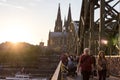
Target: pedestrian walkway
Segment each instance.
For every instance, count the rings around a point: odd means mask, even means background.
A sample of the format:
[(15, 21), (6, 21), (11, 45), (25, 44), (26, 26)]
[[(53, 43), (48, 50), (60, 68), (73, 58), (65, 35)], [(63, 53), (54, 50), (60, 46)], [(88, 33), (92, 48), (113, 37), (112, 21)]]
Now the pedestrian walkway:
[[(67, 76), (65, 80), (79, 80), (81, 79), (77, 76), (78, 77), (73, 77), (69, 76), (68, 78)], [(110, 77), (105, 80), (120, 80), (120, 78), (112, 76), (110, 76)], [(96, 77), (92, 78), (89, 79), (91, 80), (98, 80), (98, 78)]]

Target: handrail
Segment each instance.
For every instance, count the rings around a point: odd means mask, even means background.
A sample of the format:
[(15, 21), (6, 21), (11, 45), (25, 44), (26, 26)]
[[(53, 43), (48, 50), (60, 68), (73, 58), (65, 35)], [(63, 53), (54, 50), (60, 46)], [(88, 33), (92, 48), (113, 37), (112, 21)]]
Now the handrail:
[(51, 79), (52, 80), (58, 80), (60, 71), (62, 61), (60, 61)]

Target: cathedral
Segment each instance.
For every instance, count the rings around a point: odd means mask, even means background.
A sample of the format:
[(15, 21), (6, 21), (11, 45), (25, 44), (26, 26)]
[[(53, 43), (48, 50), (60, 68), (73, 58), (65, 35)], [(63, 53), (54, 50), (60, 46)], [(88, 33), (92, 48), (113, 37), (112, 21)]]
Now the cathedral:
[(69, 6), (67, 19), (68, 20), (64, 19), (64, 25), (61, 18), (61, 12), (60, 5), (59, 3), (58, 8), (57, 18), (55, 22), (54, 32), (49, 32), (48, 43), (48, 47), (52, 48), (54, 51), (61, 52), (67, 52), (72, 54), (77, 53), (77, 49), (78, 43), (77, 44), (78, 37), (78, 33), (79, 21), (73, 21), (72, 18), (71, 10), (71, 6), (69, 3)]

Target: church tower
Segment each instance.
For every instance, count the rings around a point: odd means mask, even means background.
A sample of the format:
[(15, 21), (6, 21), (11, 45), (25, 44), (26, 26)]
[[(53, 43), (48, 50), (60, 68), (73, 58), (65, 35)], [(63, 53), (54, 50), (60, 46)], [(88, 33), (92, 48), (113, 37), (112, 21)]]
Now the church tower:
[(58, 9), (57, 18), (55, 24), (54, 32), (62, 32), (62, 23), (61, 16), (60, 3), (59, 4)]
[(66, 26), (67, 20), (66, 22), (66, 17), (64, 17), (64, 22), (63, 31), (67, 30), (66, 29), (66, 28), (67, 24)]
[(66, 32), (70, 31), (69, 30), (68, 28), (72, 20), (71, 11), (71, 4), (69, 4), (68, 16), (67, 19), (65, 27), (66, 27)]

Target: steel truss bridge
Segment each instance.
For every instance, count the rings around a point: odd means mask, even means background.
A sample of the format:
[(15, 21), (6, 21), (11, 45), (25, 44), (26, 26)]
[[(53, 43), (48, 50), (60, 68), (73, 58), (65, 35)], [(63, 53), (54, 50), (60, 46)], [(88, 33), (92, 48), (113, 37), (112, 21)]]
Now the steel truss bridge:
[[(119, 48), (115, 49), (116, 50), (115, 51), (120, 49), (120, 43), (120, 39), (118, 39), (118, 36), (120, 36), (120, 0), (82, 0), (81, 12), (80, 16), (79, 25), (79, 34), (78, 32), (79, 38), (79, 47), (81, 51), (82, 51), (84, 47), (88, 47), (88, 45), (90, 49), (96, 49), (92, 52), (96, 52), (98, 50), (105, 49), (103, 44), (104, 42), (103, 43), (100, 41), (104, 40), (107, 40), (108, 42), (109, 50), (114, 51), (110, 48), (113, 48), (113, 50), (115, 46), (119, 47)], [(111, 40), (116, 37), (117, 36), (118, 43), (115, 43)], [(112, 45), (113, 43), (114, 45), (114, 46)]]
[[(109, 41), (107, 48), (109, 48), (109, 51), (112, 51), (112, 48), (114, 48), (112, 41), (111, 43), (112, 38), (115, 38), (117, 36), (118, 43), (114, 44), (117, 46), (116, 49), (119, 53), (120, 45), (120, 0), (82, 0), (81, 13), (80, 12), (79, 29), (79, 34), (78, 32), (79, 38), (79, 42), (78, 40), (80, 51), (84, 50), (82, 49), (89, 46), (90, 49), (94, 49), (96, 50), (95, 48), (97, 47), (97, 51), (98, 50), (104, 49), (106, 46), (102, 45), (104, 44), (100, 42), (103, 40), (105, 40)], [(60, 68), (61, 64), (61, 60), (57, 68), (56, 69), (56, 70), (51, 79), (52, 80), (64, 80), (62, 75), (61, 74), (61, 70)], [(74, 80), (76, 79), (71, 79)]]

